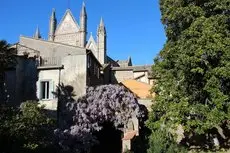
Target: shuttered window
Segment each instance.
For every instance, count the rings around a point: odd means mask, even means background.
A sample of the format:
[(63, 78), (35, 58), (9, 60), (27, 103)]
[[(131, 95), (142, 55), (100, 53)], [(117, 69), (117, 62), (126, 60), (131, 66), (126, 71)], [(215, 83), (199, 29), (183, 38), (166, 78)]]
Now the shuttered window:
[(39, 94), (40, 92), (39, 99), (44, 100), (54, 99), (53, 98), (53, 92), (52, 94), (53, 90), (53, 81), (40, 81), (40, 90)]

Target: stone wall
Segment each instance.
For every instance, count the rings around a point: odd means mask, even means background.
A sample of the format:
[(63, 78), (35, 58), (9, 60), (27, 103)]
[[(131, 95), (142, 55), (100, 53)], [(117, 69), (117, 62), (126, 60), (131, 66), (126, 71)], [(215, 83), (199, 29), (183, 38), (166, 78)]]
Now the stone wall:
[(153, 100), (151, 99), (138, 99), (138, 103), (143, 105), (148, 109), (146, 110), (151, 111), (151, 107), (153, 103)]
[(75, 95), (76, 93), (76, 97), (78, 97), (84, 95), (86, 92), (86, 84), (87, 80), (86, 76), (87, 62), (86, 55), (77, 55), (73, 56), (67, 56), (62, 59), (62, 64), (64, 65), (64, 69), (61, 74), (61, 83), (62, 81), (65, 85), (69, 85), (73, 86), (74, 90)]
[(134, 74), (133, 74), (135, 79), (138, 81), (143, 82), (149, 84), (148, 73), (147, 71), (142, 71), (138, 72), (134, 72)]
[[(57, 68), (50, 69), (49, 67), (41, 67), (39, 73), (39, 79), (37, 83), (37, 87), (39, 87), (41, 81), (52, 81), (51, 85), (52, 91), (56, 91), (56, 88), (59, 83), (59, 78), (61, 84), (62, 82), (65, 86), (69, 86), (73, 87), (73, 93), (77, 96), (73, 97), (76, 99), (80, 96), (84, 95), (86, 92), (86, 55), (76, 55), (74, 56), (66, 56), (62, 58), (61, 63), (64, 67), (63, 69)], [(45, 100), (40, 100), (40, 103), (46, 105), (45, 109), (56, 110), (57, 108), (57, 98), (51, 96), (51, 99)], [(38, 92), (38, 96), (39, 98), (39, 94)]]
[(25, 56), (19, 56), (15, 59), (17, 60), (15, 67), (13, 67), (9, 70), (6, 70), (5, 73), (6, 93), (8, 98), (8, 102), (13, 104), (14, 105), (18, 106), (23, 102), (27, 101), (28, 100), (35, 100), (37, 99), (36, 94), (36, 82), (38, 79), (37, 67), (37, 63), (35, 58), (28, 58)]
[[(38, 51), (40, 56), (45, 57), (62, 57), (72, 55), (85, 55), (86, 53), (86, 49), (77, 47), (75, 46), (68, 45), (55, 42), (42, 40), (38, 39), (35, 39), (21, 36), (20, 39), (20, 45), (22, 45), (32, 49)], [(22, 54), (19, 49), (18, 54)]]
[(112, 80), (113, 83), (119, 83), (125, 80), (133, 79), (134, 78), (133, 73), (133, 71), (131, 70), (119, 70), (121, 71), (116, 70), (116, 71), (111, 72), (113, 73)]
[(58, 42), (71, 45), (75, 46), (79, 46), (80, 44), (79, 40), (80, 34), (81, 33), (72, 33), (68, 34), (56, 35), (54, 41), (57, 42)]
[(87, 86), (94, 86), (98, 85), (103, 84), (103, 81), (101, 77), (101, 71), (100, 73), (101, 66), (94, 56), (93, 53), (91, 53), (87, 55)]

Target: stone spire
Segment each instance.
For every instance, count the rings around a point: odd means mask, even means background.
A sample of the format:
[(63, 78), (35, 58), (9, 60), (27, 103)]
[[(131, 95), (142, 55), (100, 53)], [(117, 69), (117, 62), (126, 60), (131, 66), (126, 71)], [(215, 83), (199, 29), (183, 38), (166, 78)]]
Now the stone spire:
[(55, 9), (53, 9), (52, 12), (52, 14), (50, 18), (49, 29), (49, 33), (48, 40), (50, 41), (54, 41), (55, 34), (57, 23), (56, 14), (55, 13)]
[(132, 66), (132, 62), (131, 57), (130, 55), (128, 58), (128, 66)]
[(82, 6), (82, 7), (81, 11), (80, 16), (84, 16), (82, 17), (87, 16), (86, 11), (85, 3), (83, 1)]
[(85, 47), (86, 43), (87, 27), (87, 16), (85, 4), (83, 1), (82, 8), (80, 14), (80, 47)]
[(104, 22), (102, 17), (101, 16), (100, 24), (98, 30), (98, 32), (104, 32), (102, 33), (106, 34), (106, 31)]
[(106, 30), (105, 25), (103, 19), (101, 18), (97, 33), (97, 37), (98, 49), (98, 56), (99, 54), (98, 58), (100, 59), (98, 59), (101, 64), (105, 64), (106, 63), (106, 59), (107, 55), (106, 56), (107, 44)]
[(38, 26), (37, 26), (34, 36), (35, 39), (40, 39), (41, 37), (40, 31)]

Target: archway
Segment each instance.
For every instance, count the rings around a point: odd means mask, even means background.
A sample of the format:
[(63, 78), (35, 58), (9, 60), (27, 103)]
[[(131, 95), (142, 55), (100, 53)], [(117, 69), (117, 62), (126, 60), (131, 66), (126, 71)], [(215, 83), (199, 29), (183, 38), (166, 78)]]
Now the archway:
[(94, 134), (99, 142), (100, 143), (96, 145), (92, 148), (91, 153), (121, 153), (122, 147), (122, 131), (119, 130), (114, 127), (113, 123), (109, 122), (104, 122), (102, 126), (103, 128), (99, 132), (95, 132)]

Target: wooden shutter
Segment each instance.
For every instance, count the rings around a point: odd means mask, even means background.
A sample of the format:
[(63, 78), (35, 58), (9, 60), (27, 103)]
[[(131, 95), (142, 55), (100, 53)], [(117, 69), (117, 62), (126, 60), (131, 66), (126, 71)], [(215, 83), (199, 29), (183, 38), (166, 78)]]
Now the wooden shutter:
[(54, 83), (51, 79), (51, 81), (49, 81), (49, 98), (47, 99), (54, 99), (54, 94), (53, 96), (54, 88)]
[(40, 101), (41, 97), (41, 81), (38, 81), (36, 85), (37, 87), (37, 93), (36, 91), (37, 95), (37, 97)]

